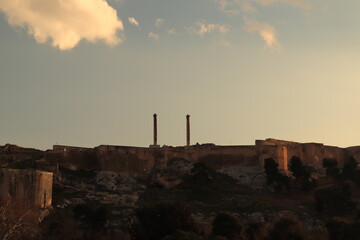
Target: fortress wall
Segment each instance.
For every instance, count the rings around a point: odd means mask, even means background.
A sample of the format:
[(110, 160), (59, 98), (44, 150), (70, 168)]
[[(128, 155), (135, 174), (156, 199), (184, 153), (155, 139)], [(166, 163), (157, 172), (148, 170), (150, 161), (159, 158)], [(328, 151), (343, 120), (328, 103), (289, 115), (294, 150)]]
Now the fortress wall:
[(67, 168), (74, 170), (81, 169), (99, 169), (99, 162), (97, 154), (95, 150), (90, 148), (73, 147), (65, 146), (54, 145), (54, 150), (45, 153), (45, 157), (46, 161), (54, 165), (59, 164), (59, 166)]
[(3, 169), (0, 169), (0, 201), (6, 202), (7, 201), (18, 202), (24, 205), (18, 207), (31, 208), (42, 208), (50, 206), (52, 202), (52, 192), (53, 174), (49, 172), (46, 172), (35, 170)]
[(265, 159), (269, 158), (273, 158), (275, 161), (279, 163), (278, 160), (278, 150), (277, 146), (271, 145), (257, 145), (258, 159), (259, 166), (262, 168), (264, 168), (265, 163)]
[(199, 149), (196, 147), (193, 146), (189, 147), (165, 147), (164, 151), (165, 159), (164, 157), (165, 163), (172, 159), (184, 159), (195, 162), (198, 159), (199, 155)]
[(291, 158), (294, 156), (301, 158), (305, 164), (321, 167), (323, 158), (328, 157), (332, 157), (336, 158), (342, 167), (347, 155), (354, 153), (359, 160), (360, 158), (360, 148), (351, 148), (345, 153), (344, 149), (324, 145), (317, 143), (300, 143), (271, 139), (257, 140), (254, 146), (217, 146), (213, 144), (194, 145), (187, 147), (151, 147), (147, 148), (141, 147), (114, 146), (102, 145), (93, 149), (62, 146), (54, 145), (54, 150), (46, 154), (55, 162), (56, 160), (61, 166), (74, 169), (90, 169), (104, 171), (112, 171), (119, 172), (139, 177), (146, 177), (151, 170), (157, 166), (166, 165), (169, 160), (174, 159), (184, 159), (195, 162), (200, 162), (216, 170), (224, 168), (239, 167), (264, 167), (264, 160), (267, 158), (273, 158), (279, 165), (280, 169), (288, 170)]
[[(273, 140), (271, 141), (257, 141), (257, 146), (259, 154), (259, 163), (260, 167), (264, 167), (264, 160), (267, 158), (273, 158), (279, 165), (280, 169), (288, 170), (290, 163), (291, 158), (295, 156), (301, 158), (305, 164), (310, 165), (318, 166), (322, 166), (322, 160), (324, 156), (324, 147), (322, 144), (312, 143), (303, 144), (285, 141)], [(284, 143), (284, 145), (275, 145), (278, 143)]]
[(303, 160), (306, 165), (310, 165), (320, 167), (322, 166), (322, 162), (324, 157), (324, 146), (323, 144), (313, 143), (307, 143), (305, 144), (301, 144), (302, 148), (302, 155), (301, 159)]
[(139, 177), (145, 177), (150, 171), (153, 167), (155, 163), (154, 156), (157, 156), (157, 152), (155, 152), (148, 148), (127, 147), (119, 146), (100, 146), (96, 148), (99, 164), (99, 170), (106, 171), (113, 171)]
[(258, 166), (258, 153), (255, 146), (213, 146), (215, 147), (205, 148), (198, 147), (197, 152), (198, 152), (196, 161), (203, 163), (208, 166), (216, 170), (223, 168), (231, 167), (252, 166)]
[(351, 157), (354, 157), (356, 161), (360, 163), (360, 146), (355, 146), (357, 147), (350, 147), (345, 149), (346, 160), (347, 159)]
[(343, 167), (344, 164), (346, 160), (346, 153), (345, 149), (344, 149), (337, 147), (328, 146), (324, 146), (324, 158), (333, 158), (337, 160), (339, 165), (339, 167)]

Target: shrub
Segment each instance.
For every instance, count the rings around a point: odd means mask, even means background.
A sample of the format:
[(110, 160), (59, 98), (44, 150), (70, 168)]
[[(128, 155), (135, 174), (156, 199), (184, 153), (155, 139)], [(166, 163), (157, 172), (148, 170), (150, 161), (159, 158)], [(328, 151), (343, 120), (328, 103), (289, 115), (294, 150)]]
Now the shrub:
[(97, 207), (96, 209), (92, 209), (89, 205), (85, 204), (80, 204), (75, 206), (73, 210), (73, 216), (76, 221), (80, 223), (80, 227), (84, 230), (84, 235), (86, 239), (98, 239), (99, 236), (105, 236), (107, 233), (106, 225), (108, 218), (109, 213), (106, 207), (102, 206)]
[(194, 233), (190, 232), (186, 232), (179, 230), (175, 232), (174, 233), (163, 238), (160, 240), (201, 240), (201, 237), (198, 235)]
[(280, 218), (275, 224), (272, 230), (270, 230), (269, 235), (266, 239), (267, 240), (303, 240), (304, 238), (300, 227), (298, 222), (295, 220), (291, 218)]
[(350, 186), (344, 182), (343, 184), (336, 186), (329, 187), (317, 190), (315, 193), (316, 208), (318, 212), (326, 212), (330, 214), (343, 214), (350, 210), (353, 210), (355, 206), (350, 202), (351, 192)]
[(328, 230), (329, 234), (329, 240), (359, 240), (360, 238), (360, 224), (358, 221), (354, 222), (350, 222), (344, 219), (336, 217), (337, 218), (332, 218), (327, 224), (326, 226)]
[(290, 166), (289, 168), (298, 183), (301, 187), (303, 191), (307, 192), (313, 189), (317, 186), (317, 181), (313, 176), (313, 169), (309, 166), (305, 166), (302, 161), (299, 157), (293, 156), (290, 161)]
[(323, 166), (324, 168), (328, 168), (337, 167), (338, 165), (338, 163), (336, 159), (330, 158), (324, 158), (323, 161)]
[(345, 163), (343, 169), (342, 174), (345, 179), (354, 179), (354, 176), (355, 178), (358, 163), (357, 162), (353, 157), (350, 157)]
[(38, 223), (39, 215), (36, 211), (29, 209), (20, 202), (16, 201), (0, 201), (0, 239), (25, 239), (23, 240), (30, 239), (34, 239), (38, 232)]
[(283, 188), (284, 186), (289, 192), (290, 190), (290, 178), (286, 175), (280, 172), (278, 168), (278, 165), (273, 158), (268, 158), (266, 160), (265, 158), (265, 163), (264, 167), (267, 179), (267, 184), (269, 185), (273, 185), (275, 191), (280, 192)]
[(181, 203), (169, 202), (162, 202), (164, 203), (159, 203), (152, 206), (144, 207), (138, 209), (134, 212), (139, 222), (132, 225), (131, 230), (132, 239), (137, 240), (158, 240), (163, 238), (169, 235), (175, 234), (176, 231), (180, 230), (186, 232), (191, 232), (195, 233), (197, 230), (189, 208)]
[(336, 159), (330, 158), (324, 158), (323, 161), (323, 167), (326, 168), (326, 175), (333, 178), (335, 180), (340, 180), (341, 178), (341, 171), (339, 167), (338, 169), (338, 163)]
[(225, 237), (229, 240), (237, 240), (241, 238), (242, 228), (239, 218), (229, 213), (219, 213), (214, 220), (212, 228), (212, 232), (214, 236), (221, 236)]

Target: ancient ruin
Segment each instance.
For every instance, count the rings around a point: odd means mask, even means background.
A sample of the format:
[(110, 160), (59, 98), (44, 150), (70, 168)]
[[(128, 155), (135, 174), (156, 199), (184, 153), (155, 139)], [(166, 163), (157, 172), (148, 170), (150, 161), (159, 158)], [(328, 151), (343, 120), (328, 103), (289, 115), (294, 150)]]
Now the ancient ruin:
[(45, 208), (51, 206), (52, 200), (52, 193), (53, 173), (35, 170), (9, 169), (0, 169), (0, 202), (5, 202), (9, 201), (19, 203), (23, 205), (21, 207), (28, 209), (31, 208)]
[(360, 147), (341, 148), (332, 146), (327, 146), (320, 143), (302, 143), (272, 139), (260, 140), (256, 140), (254, 145), (224, 146), (220, 146), (213, 144), (200, 144), (190, 145), (190, 115), (186, 115), (186, 145), (177, 147), (167, 146), (159, 146), (157, 140), (157, 115), (154, 113), (154, 143), (148, 147), (115, 146), (107, 145), (103, 145), (93, 148), (86, 148), (58, 145), (54, 145), (52, 150), (46, 153), (46, 161), (71, 169), (84, 169), (104, 171), (114, 171), (138, 177), (146, 177), (151, 170), (157, 166), (166, 165), (171, 159), (183, 159), (195, 162), (200, 162), (216, 170), (224, 168), (239, 167), (254, 167), (263, 168), (265, 158), (274, 158), (278, 163), (280, 169), (287, 170), (290, 159), (294, 156), (300, 157), (306, 164), (321, 167), (323, 158), (336, 158), (341, 167), (349, 156), (353, 156), (355, 159), (360, 160)]

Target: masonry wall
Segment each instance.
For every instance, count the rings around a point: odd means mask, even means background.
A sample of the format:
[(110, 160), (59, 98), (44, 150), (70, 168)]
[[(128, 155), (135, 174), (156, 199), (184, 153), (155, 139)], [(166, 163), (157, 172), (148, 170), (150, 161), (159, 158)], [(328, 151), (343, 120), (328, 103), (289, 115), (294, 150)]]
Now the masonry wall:
[(29, 208), (44, 208), (50, 206), (52, 202), (52, 192), (53, 174), (49, 172), (46, 172), (35, 170), (3, 169), (0, 169), (0, 201), (4, 202), (9, 201), (22, 203), (24, 205), (20, 207)]
[[(313, 166), (322, 167), (322, 163), (324, 158), (336, 158), (341, 168), (348, 157), (345, 149), (337, 147), (327, 146), (317, 143), (298, 143), (294, 142), (277, 140), (273, 139), (268, 139), (266, 140), (257, 140), (256, 145), (259, 152), (259, 156), (260, 166), (264, 167), (264, 159), (271, 157), (277, 161), (280, 169), (287, 170), (289, 166), (291, 158), (294, 156), (301, 158), (305, 164)], [(360, 153), (359, 158), (360, 160)]]
[(334, 158), (338, 160), (341, 167), (350, 154), (354, 154), (360, 161), (360, 147), (356, 148), (351, 148), (351, 152), (342, 148), (327, 146), (317, 143), (301, 143), (272, 139), (265, 140), (257, 140), (255, 145), (247, 146), (217, 146), (213, 144), (192, 145), (188, 147), (151, 147), (147, 148), (141, 147), (114, 146), (102, 145), (95, 148), (83, 148), (55, 145), (53, 151), (49, 151), (46, 155), (48, 161), (54, 163), (59, 163), (61, 166), (73, 169), (88, 169), (106, 171), (112, 171), (124, 173), (133, 176), (145, 178), (152, 169), (157, 166), (166, 165), (170, 159), (184, 159), (195, 162), (200, 162), (216, 170), (224, 168), (239, 167), (256, 167), (263, 168), (265, 158), (272, 158), (277, 161), (280, 169), (288, 170), (290, 159), (294, 156), (300, 157), (307, 165), (322, 167), (323, 158)]

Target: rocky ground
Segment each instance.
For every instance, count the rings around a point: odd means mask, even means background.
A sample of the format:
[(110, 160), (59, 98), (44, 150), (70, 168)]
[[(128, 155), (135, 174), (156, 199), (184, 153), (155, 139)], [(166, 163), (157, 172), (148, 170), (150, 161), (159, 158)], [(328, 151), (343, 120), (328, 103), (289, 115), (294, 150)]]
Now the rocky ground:
[(178, 159), (173, 161), (167, 166), (163, 166), (155, 169), (146, 180), (136, 179), (119, 173), (109, 172), (75, 171), (63, 169), (57, 174), (54, 186), (54, 208), (71, 212), (74, 207), (80, 204), (87, 204), (91, 206), (106, 206), (110, 213), (108, 227), (125, 233), (134, 220), (134, 209), (163, 201), (177, 201), (184, 202), (192, 208), (194, 218), (204, 233), (210, 233), (212, 221), (218, 212), (230, 212), (240, 217), (244, 224), (260, 223), (264, 224), (273, 222), (281, 216), (293, 216), (301, 220), (310, 232), (325, 225), (311, 212), (314, 212), (313, 200), (311, 194), (307, 195), (301, 194), (286, 195), (276, 194), (266, 189), (264, 175), (260, 173), (258, 169), (243, 170), (229, 169), (224, 169), (218, 172), (199, 164), (194, 164), (184, 160)]
[(54, 169), (53, 202), (54, 210), (50, 214), (54, 222), (74, 222), (73, 226), (80, 226), (78, 220), (74, 220), (74, 209), (80, 205), (85, 205), (92, 209), (97, 209), (101, 206), (108, 210), (106, 228), (111, 229), (119, 234), (125, 234), (134, 220), (134, 210), (139, 207), (156, 203), (162, 201), (175, 201), (184, 202), (192, 208), (193, 216), (197, 223), (204, 233), (210, 233), (212, 221), (218, 212), (230, 212), (240, 217), (244, 224), (260, 223), (264, 224), (271, 223), (281, 216), (294, 216), (302, 221), (307, 229), (311, 231), (324, 225), (315, 213), (314, 206), (313, 193), (304, 194), (300, 193), (282, 194), (274, 193), (266, 187), (266, 180), (263, 170), (255, 167), (241, 168), (227, 168), (215, 171), (201, 164), (195, 164), (183, 159), (174, 159), (165, 166), (160, 166), (152, 171), (147, 179), (136, 179), (129, 176), (114, 172), (75, 170), (60, 168), (56, 172), (56, 166), (48, 166), (43, 159), (43, 152), (31, 149), (25, 149), (12, 145), (0, 147), (0, 163), (2, 167), (19, 168)]

